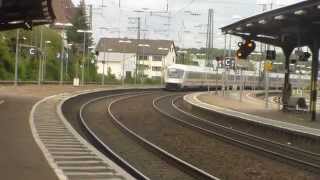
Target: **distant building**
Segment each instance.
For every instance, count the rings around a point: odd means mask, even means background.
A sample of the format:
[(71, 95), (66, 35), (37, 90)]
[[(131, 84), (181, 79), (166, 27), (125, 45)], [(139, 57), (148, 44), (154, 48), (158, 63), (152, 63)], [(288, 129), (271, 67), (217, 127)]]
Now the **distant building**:
[[(55, 0), (51, 2), (56, 16), (55, 22), (64, 23), (71, 23), (71, 21), (74, 16), (76, 12), (76, 8), (73, 3), (72, 0)], [(54, 24), (53, 25), (54, 27)]]
[(170, 64), (175, 64), (176, 60), (176, 55), (175, 46), (173, 41), (165, 40), (139, 40), (134, 39), (106, 38), (100, 39), (96, 49), (99, 53), (97, 60), (98, 62), (98, 73), (103, 75), (103, 69), (105, 69), (104, 73), (107, 74), (107, 69), (111, 69), (111, 73), (115, 75), (117, 79), (125, 78), (129, 76), (134, 78), (136, 70), (136, 67), (138, 67), (138, 73), (143, 74), (150, 78), (157, 79), (162, 79), (164, 76), (165, 70)]

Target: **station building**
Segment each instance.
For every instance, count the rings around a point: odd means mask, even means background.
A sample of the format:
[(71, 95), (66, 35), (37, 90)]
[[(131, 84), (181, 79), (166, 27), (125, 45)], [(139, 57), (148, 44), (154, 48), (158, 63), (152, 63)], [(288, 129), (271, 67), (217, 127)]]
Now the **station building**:
[(143, 74), (149, 78), (156, 79), (163, 79), (165, 73), (165, 69), (172, 64), (176, 64), (176, 54), (175, 45), (173, 41), (167, 40), (142, 40), (122, 38), (103, 38), (99, 40), (96, 51), (99, 52), (97, 58), (98, 73), (107, 75), (109, 69), (111, 74), (115, 75), (117, 79), (129, 77), (134, 77), (137, 69), (137, 73)]

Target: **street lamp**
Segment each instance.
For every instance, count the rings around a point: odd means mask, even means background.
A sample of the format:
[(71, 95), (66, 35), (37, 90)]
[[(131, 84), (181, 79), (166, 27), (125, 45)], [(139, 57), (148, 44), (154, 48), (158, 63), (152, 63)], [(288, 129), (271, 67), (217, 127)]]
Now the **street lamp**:
[(73, 45), (72, 43), (68, 43), (67, 46), (67, 55), (66, 70), (66, 74), (65, 72), (66, 76), (67, 78), (68, 76), (68, 69), (70, 57), (70, 51)]
[[(91, 59), (93, 57), (89, 55), (91, 54), (89, 53), (94, 53), (95, 46), (94, 48), (94, 46), (90, 46), (89, 48), (88, 46), (88, 54), (86, 56), (87, 60), (88, 58), (87, 63), (87, 68), (86, 69), (88, 77), (90, 77), (90, 68), (91, 64), (93, 64), (94, 64), (94, 62), (92, 63)], [(94, 82), (94, 79), (93, 80)]]
[[(17, 86), (18, 84), (18, 75), (19, 59), (20, 44), (19, 40), (20, 42), (20, 29), (17, 29), (16, 34), (16, 45), (15, 60), (15, 76), (14, 85)], [(23, 36), (21, 39), (22, 40), (26, 40), (27, 38)]]
[(20, 31), (21, 30), (17, 29), (16, 34), (16, 47), (15, 62), (15, 78), (14, 85), (17, 86), (18, 84), (18, 71), (19, 55), (19, 35)]
[(44, 81), (46, 72), (46, 68), (47, 54), (48, 53), (47, 50), (47, 45), (53, 43), (49, 40), (46, 40), (45, 43), (44, 50), (44, 54), (43, 58), (44, 57), (41, 68), (41, 81)]
[(63, 82), (63, 73), (64, 61), (63, 63), (64, 59), (64, 54), (65, 38), (65, 33), (64, 31), (66, 27), (70, 27), (74, 26), (70, 23), (66, 23), (56, 22), (54, 25), (62, 28), (62, 45), (60, 57), (61, 62), (60, 63), (60, 83), (62, 86)]
[[(121, 78), (122, 82), (122, 86), (124, 86), (125, 80), (124, 70), (125, 58), (125, 53), (121, 52), (123, 53), (122, 68), (122, 77)], [(133, 42), (129, 40), (128, 40), (119, 40), (118, 42), (121, 44), (129, 44)]]
[[(138, 44), (138, 47), (142, 47), (142, 57), (144, 57), (144, 48), (146, 47), (150, 47), (150, 45), (148, 44)], [(144, 64), (145, 60), (144, 58), (143, 60), (142, 75), (142, 85), (144, 82), (143, 83), (144, 79), (144, 70), (145, 66), (144, 68), (145, 62)], [(140, 61), (140, 57), (139, 60)], [(140, 62), (139, 63), (140, 66)]]
[[(102, 62), (103, 66), (102, 81), (102, 85), (106, 84), (105, 83), (105, 64), (106, 62), (105, 57), (105, 53), (107, 52), (104, 52), (104, 58)], [(108, 54), (107, 55), (107, 62), (109, 59), (109, 52), (112, 52), (114, 50), (112, 49), (107, 49)]]
[(86, 34), (88, 33), (92, 33), (92, 31), (90, 30), (82, 30), (81, 29), (77, 30), (78, 33), (82, 33), (84, 34), (84, 38), (83, 51), (83, 59), (81, 63), (81, 68), (82, 66), (81, 73), (82, 71), (81, 80), (81, 84), (84, 85), (84, 64), (86, 53)]

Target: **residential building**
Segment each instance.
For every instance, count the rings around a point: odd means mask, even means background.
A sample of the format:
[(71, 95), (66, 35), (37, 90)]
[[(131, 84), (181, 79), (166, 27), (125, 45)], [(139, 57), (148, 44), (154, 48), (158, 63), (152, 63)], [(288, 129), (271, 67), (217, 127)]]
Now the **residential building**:
[(101, 74), (107, 74), (109, 68), (110, 73), (115, 75), (117, 79), (125, 78), (129, 76), (134, 77), (136, 73), (139, 74), (143, 74), (149, 78), (158, 79), (164, 80), (163, 79), (165, 73), (165, 69), (171, 64), (175, 64), (176, 60), (176, 55), (175, 46), (173, 41), (165, 40), (141, 40), (122, 38), (101, 38), (97, 46), (97, 50), (99, 54), (97, 58), (98, 64), (98, 73)]

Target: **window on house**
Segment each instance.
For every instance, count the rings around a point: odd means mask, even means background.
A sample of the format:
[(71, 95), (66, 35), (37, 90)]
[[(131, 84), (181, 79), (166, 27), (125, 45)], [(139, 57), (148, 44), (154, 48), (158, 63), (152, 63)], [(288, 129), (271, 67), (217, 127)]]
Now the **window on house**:
[(139, 56), (139, 60), (148, 60), (148, 56)]
[(153, 56), (153, 61), (162, 61), (162, 56)]
[(152, 69), (152, 71), (156, 71), (157, 72), (161, 71), (161, 67), (157, 66), (153, 66)]

